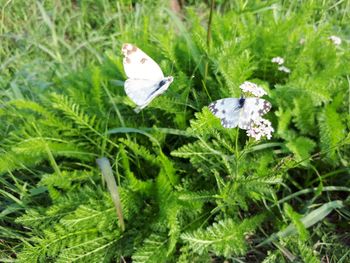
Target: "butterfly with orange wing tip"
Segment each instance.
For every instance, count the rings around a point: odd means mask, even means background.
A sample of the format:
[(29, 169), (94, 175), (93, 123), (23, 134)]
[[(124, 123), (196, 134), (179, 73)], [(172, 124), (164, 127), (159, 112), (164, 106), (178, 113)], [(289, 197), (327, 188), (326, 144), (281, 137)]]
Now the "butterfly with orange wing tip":
[(164, 77), (163, 73), (158, 64), (140, 49), (133, 45), (125, 43), (122, 47), (122, 52), (124, 56), (123, 62), (124, 70), (128, 78), (124, 84), (124, 88), (127, 95), (137, 106), (134, 112), (140, 112), (144, 108), (156, 97), (165, 92), (173, 81), (173, 76)]
[(247, 130), (251, 127), (253, 123), (261, 118), (261, 116), (268, 112), (271, 108), (271, 103), (265, 100), (260, 98), (250, 97), (246, 98), (242, 97), (240, 98), (227, 98), (218, 100), (213, 102), (208, 106), (210, 110), (216, 117), (220, 118), (222, 126), (226, 128), (234, 128), (238, 126), (239, 128)]

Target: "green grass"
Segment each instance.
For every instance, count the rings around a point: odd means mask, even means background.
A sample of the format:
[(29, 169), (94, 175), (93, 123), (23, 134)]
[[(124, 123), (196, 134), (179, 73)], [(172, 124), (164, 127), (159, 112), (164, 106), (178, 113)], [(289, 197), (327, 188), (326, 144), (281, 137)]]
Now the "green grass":
[[(349, 116), (350, 110), (349, 33), (350, 1), (215, 1), (209, 29), (210, 5), (199, 1), (185, 1), (181, 13), (173, 13), (167, 1), (10, 1), (2, 3), (0, 10), (0, 262), (271, 262), (349, 262), (350, 182), (349, 170), (350, 154)], [(239, 84), (249, 80), (263, 86), (273, 109), (266, 115), (275, 129), (271, 140), (254, 141), (241, 130), (224, 128), (206, 107), (216, 99), (240, 96)], [(134, 106), (123, 90), (124, 74), (120, 49), (124, 42), (135, 44), (157, 61), (165, 74), (174, 76), (174, 82), (166, 93), (156, 99), (138, 115), (133, 112)], [(95, 160), (101, 157), (108, 158), (117, 183), (125, 226), (119, 221), (111, 195), (101, 173)], [(270, 59), (282, 55), (291, 74), (280, 72)], [(343, 39), (341, 45), (336, 46), (328, 39), (333, 34)]]

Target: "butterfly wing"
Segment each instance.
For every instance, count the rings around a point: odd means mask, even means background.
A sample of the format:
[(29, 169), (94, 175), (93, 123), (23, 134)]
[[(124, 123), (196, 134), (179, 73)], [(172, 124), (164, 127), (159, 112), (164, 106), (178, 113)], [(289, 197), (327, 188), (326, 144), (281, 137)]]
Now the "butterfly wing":
[(158, 81), (143, 79), (127, 79), (124, 84), (124, 88), (127, 95), (133, 102), (139, 106), (147, 105), (154, 97), (153, 95), (155, 94), (159, 86), (159, 82)]
[(255, 119), (256, 120), (260, 119), (262, 115), (266, 114), (271, 108), (271, 103), (263, 99), (257, 98), (246, 98), (244, 102), (244, 104), (241, 111), (240, 112), (238, 124), (239, 128), (244, 129), (249, 129), (249, 128)]
[(239, 99), (237, 98), (224, 98), (226, 99), (221, 99), (213, 102), (208, 106), (210, 110), (216, 117), (220, 118), (222, 126), (226, 128), (233, 128), (237, 127), (238, 123), (239, 123), (240, 113), (242, 109), (240, 108)]
[(135, 46), (131, 44), (123, 44), (122, 51), (124, 57), (123, 62), (124, 70), (128, 78), (133, 79), (141, 79), (159, 81), (163, 79), (164, 77), (163, 73), (158, 64), (140, 49)]

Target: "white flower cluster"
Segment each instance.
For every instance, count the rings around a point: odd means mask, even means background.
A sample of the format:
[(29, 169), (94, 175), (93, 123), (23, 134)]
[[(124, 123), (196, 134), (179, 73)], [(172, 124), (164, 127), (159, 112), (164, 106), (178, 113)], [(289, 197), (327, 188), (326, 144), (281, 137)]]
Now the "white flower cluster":
[(291, 73), (291, 70), (283, 65), (284, 63), (284, 59), (281, 57), (277, 56), (277, 57), (272, 58), (271, 62), (273, 63), (277, 63), (275, 64), (279, 65), (278, 70), (282, 72), (289, 73), (287, 74)]
[(278, 64), (279, 65), (285, 64), (284, 63), (284, 59), (281, 57), (277, 56), (277, 57), (272, 58), (271, 62), (274, 63)]
[(333, 35), (328, 38), (328, 39), (332, 41), (333, 44), (337, 46), (341, 44), (342, 42), (341, 38)]
[[(260, 118), (260, 114), (256, 114), (254, 120), (253, 118), (251, 119), (252, 125), (248, 128), (246, 132), (248, 136), (254, 138), (255, 140), (259, 140), (263, 138), (261, 137), (266, 137), (267, 139), (271, 139), (274, 129), (273, 129), (270, 121), (261, 117)], [(240, 89), (245, 93), (249, 93), (256, 97), (262, 97), (263, 95), (267, 95), (266, 91), (261, 87), (256, 84), (251, 82), (245, 81), (244, 83), (240, 85)]]
[(289, 74), (291, 71), (290, 69), (282, 65), (283, 66), (279, 66), (278, 69), (278, 70)]
[(253, 138), (258, 141), (259, 140), (263, 137), (267, 137), (265, 138), (270, 139), (272, 138), (272, 134), (274, 131), (270, 121), (266, 119), (262, 118), (261, 118), (257, 120), (253, 120), (253, 124), (250, 127), (246, 132), (248, 136)]
[(267, 95), (266, 91), (261, 87), (256, 84), (251, 82), (245, 81), (244, 83), (240, 85), (240, 89), (245, 93), (250, 93), (255, 96), (257, 97), (261, 97), (265, 95)]

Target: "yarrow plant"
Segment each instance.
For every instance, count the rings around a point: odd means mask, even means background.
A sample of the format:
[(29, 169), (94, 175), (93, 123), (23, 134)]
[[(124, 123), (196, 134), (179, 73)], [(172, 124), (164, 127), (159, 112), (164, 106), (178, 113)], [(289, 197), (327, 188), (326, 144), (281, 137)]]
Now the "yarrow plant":
[(279, 71), (284, 72), (288, 74), (291, 73), (291, 70), (288, 68), (282, 65), (283, 66), (279, 66), (278, 69)]
[(342, 42), (341, 38), (337, 36), (333, 35), (328, 38), (328, 39), (332, 41), (333, 44), (337, 46), (341, 44)]
[(263, 88), (252, 82), (246, 81), (240, 85), (240, 88), (244, 94), (239, 98), (225, 98), (212, 102), (208, 107), (211, 112), (217, 117), (220, 118), (222, 126), (225, 128), (234, 128), (238, 127), (244, 130), (248, 130), (248, 136), (252, 137), (259, 141), (263, 137), (271, 138), (271, 134), (273, 130), (270, 122), (261, 117), (271, 109), (271, 103), (259, 97), (261, 97), (268, 94)]
[[(274, 131), (270, 121), (266, 119), (262, 118), (260, 114), (256, 115), (255, 114), (255, 118), (252, 118), (251, 123), (246, 132), (248, 136), (253, 138), (257, 141), (261, 140), (264, 136), (268, 139), (272, 139), (272, 134)], [(261, 97), (268, 94), (267, 93), (262, 87), (261, 87), (254, 83), (247, 81), (240, 85), (241, 90), (245, 93), (249, 93), (256, 97)]]
[(281, 57), (277, 56), (277, 57), (272, 58), (271, 62), (274, 63), (278, 64), (279, 65), (285, 64), (284, 63), (284, 59)]
[(277, 56), (277, 57), (272, 58), (271, 62), (276, 64), (279, 65), (278, 70), (285, 73), (289, 74), (291, 71), (290, 69), (283, 65), (284, 63), (284, 59), (281, 57)]
[[(274, 263), (285, 262), (350, 262), (349, 243), (349, 216), (347, 173), (350, 161), (348, 96), (340, 96), (348, 92), (346, 68), (349, 56), (345, 11), (350, 1), (317, 1), (313, 0), (295, 1), (163, 1), (117, 1), (76, 1), (71, 5), (63, 5), (57, 0), (26, 1), (26, 9), (31, 10), (33, 16), (23, 16), (21, 1), (3, 1), (7, 6), (2, 18), (6, 34), (1, 33), (0, 58), (1, 62), (0, 85), (0, 245), (2, 262), (71, 262), (110, 263), (119, 261), (138, 263), (195, 262), (225, 262), (238, 261)], [(177, 76), (168, 93), (155, 97), (164, 87), (163, 70)], [(339, 47), (334, 45), (328, 37), (335, 34), (344, 39)], [(180, 8), (172, 13), (163, 11), (172, 3), (181, 3)], [(121, 54), (115, 49), (125, 40), (138, 45), (127, 45)], [(65, 40), (63, 45), (52, 45), (51, 33), (56, 40)], [(131, 108), (147, 106), (139, 116)], [(25, 30), (31, 41), (22, 38), (15, 42), (13, 36), (20, 38)], [(290, 74), (278, 70), (284, 65), (294, 71)], [(79, 46), (93, 41), (93, 48)], [(298, 42), (303, 36), (306, 40), (304, 46)], [(268, 113), (271, 108), (272, 100), (275, 113)], [(272, 57), (283, 57), (274, 63)], [(245, 17), (236, 15), (240, 9)]]
[(254, 83), (247, 81), (244, 82), (244, 83), (240, 85), (240, 89), (245, 93), (250, 93), (256, 97), (261, 97), (265, 95), (267, 95), (266, 91), (261, 87)]
[(264, 136), (265, 137), (269, 140), (272, 138), (272, 134), (274, 131), (270, 121), (266, 119), (260, 117), (259, 119), (255, 119), (250, 127), (246, 132), (246, 134), (250, 137), (254, 138), (257, 141), (261, 140)]

